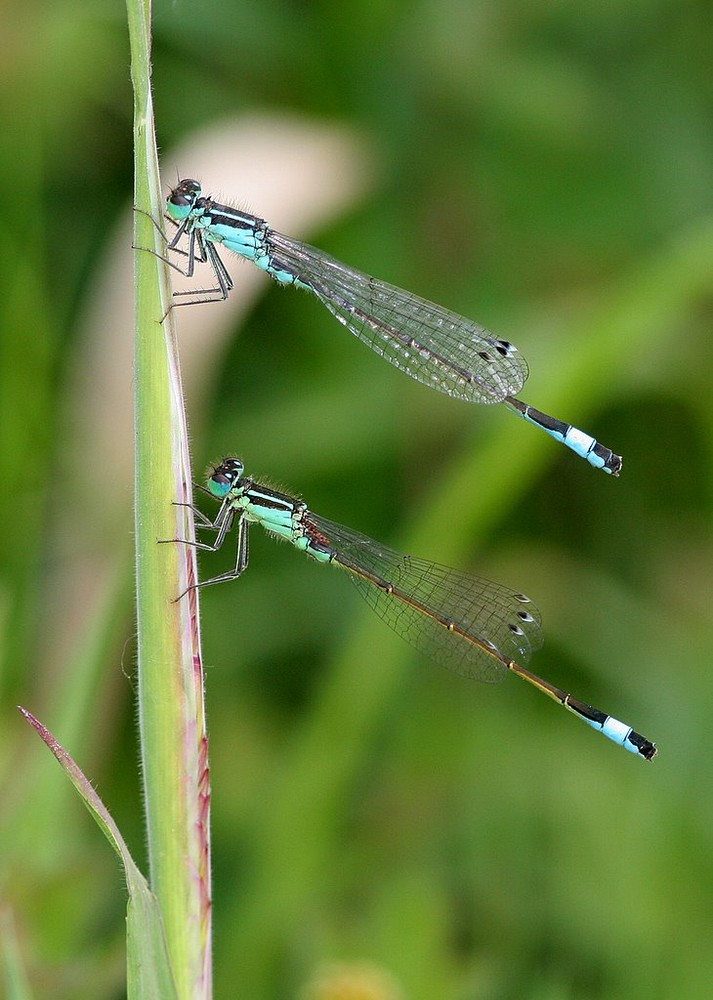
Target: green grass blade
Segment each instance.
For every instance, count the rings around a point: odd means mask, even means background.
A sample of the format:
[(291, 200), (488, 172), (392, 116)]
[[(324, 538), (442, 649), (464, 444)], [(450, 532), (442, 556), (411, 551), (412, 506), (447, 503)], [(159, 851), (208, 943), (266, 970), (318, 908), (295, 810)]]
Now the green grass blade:
[(127, 910), (127, 994), (130, 1000), (157, 997), (168, 1000), (178, 997), (172, 975), (158, 902), (135, 863), (116, 824), (91, 784), (73, 759), (45, 727), (26, 709), (20, 708), (21, 712), (52, 752), (76, 788), (85, 804), (121, 861), (124, 870), (129, 898)]
[[(166, 266), (150, 253), (135, 254), (136, 320), (135, 360), (136, 500), (135, 517), (139, 687), (139, 717), (151, 885), (160, 905), (179, 997), (209, 997), (211, 993), (210, 939), (209, 788), (197, 600), (193, 591), (181, 602), (175, 599), (196, 577), (194, 552), (187, 546), (159, 545), (158, 540), (193, 536), (189, 508), (172, 506), (174, 501), (190, 503), (190, 468), (179, 364), (171, 315), (161, 322), (171, 298)], [(158, 220), (162, 211), (150, 83), (149, 5), (137, 0), (128, 3), (135, 105), (135, 205)], [(135, 246), (163, 248), (148, 216), (136, 212)]]

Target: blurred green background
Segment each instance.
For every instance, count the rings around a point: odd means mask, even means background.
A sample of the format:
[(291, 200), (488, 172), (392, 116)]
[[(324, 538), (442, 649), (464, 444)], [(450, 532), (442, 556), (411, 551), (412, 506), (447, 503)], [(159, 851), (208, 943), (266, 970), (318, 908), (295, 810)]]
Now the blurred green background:
[[(623, 475), (615, 482), (501, 409), (469, 407), (425, 391), (361, 347), (313, 299), (268, 284), (193, 391), (192, 446), (197, 479), (209, 460), (238, 452), (249, 471), (300, 493), (315, 510), (401, 548), (487, 576), (529, 593), (543, 611), (546, 643), (533, 662), (535, 671), (628, 722), (659, 744), (660, 756), (649, 766), (620, 751), (515, 679), (499, 689), (469, 683), (422, 662), (369, 612), (347, 581), (253, 531), (250, 570), (240, 583), (206, 591), (202, 604), (212, 758), (216, 997), (330, 997), (325, 966), (340, 964), (345, 997), (429, 1000), (705, 997), (713, 984), (713, 887), (711, 521), (713, 242), (711, 21), (705, 6), (658, 2), (422, 2), (190, 4), (155, 4), (154, 86), (159, 143), (167, 155), (181, 143), (181, 170), (209, 182), (203, 164), (186, 156), (196, 128), (266, 115), (341, 129), (367, 150), (369, 166), (348, 210), (298, 233), (342, 259), (471, 316), (518, 345), (532, 366), (524, 399), (584, 428), (625, 457)], [(130, 422), (104, 386), (130, 387), (132, 288), (112, 246), (130, 263), (126, 225), (132, 196), (131, 94), (123, 7), (87, 1), (21, 5), (12, 0), (0, 43), (0, 168), (6, 200), (0, 330), (1, 630), (0, 914), (7, 960), (19, 959), (35, 996), (119, 998), (124, 992), (124, 888), (114, 857), (60, 771), (15, 711), (23, 703), (56, 734), (92, 779), (145, 869), (135, 718), (131, 562)], [(289, 149), (262, 165), (290, 201)], [(269, 207), (237, 187), (216, 192), (267, 216)], [(219, 573), (232, 556), (201, 559), (203, 575)], [(249, 268), (230, 259), (238, 299)], [(236, 171), (256, 153), (247, 144), (236, 152)]]

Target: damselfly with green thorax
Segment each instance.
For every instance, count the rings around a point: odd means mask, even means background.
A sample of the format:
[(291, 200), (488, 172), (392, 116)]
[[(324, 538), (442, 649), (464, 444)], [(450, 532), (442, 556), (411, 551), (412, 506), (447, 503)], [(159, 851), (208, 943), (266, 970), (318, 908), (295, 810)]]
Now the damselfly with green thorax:
[[(167, 247), (187, 257), (185, 269), (168, 260), (169, 264), (189, 278), (194, 275), (196, 263), (209, 263), (217, 284), (210, 288), (175, 293), (191, 297), (174, 303), (179, 305), (226, 300), (234, 283), (217, 249), (220, 245), (255, 264), (280, 283), (310, 290), (348, 330), (379, 355), (420, 383), (463, 401), (479, 403), (502, 403), (515, 414), (547, 432), (596, 467), (617, 477), (623, 460), (584, 431), (540, 411), (516, 397), (528, 377), (529, 367), (514, 345), (494, 335), (484, 327), (456, 313), (346, 265), (322, 251), (277, 232), (262, 219), (203, 196), (198, 180), (182, 179), (167, 198), (167, 217), (178, 227)], [(184, 236), (187, 240), (187, 249), (180, 248)]]
[(656, 755), (656, 745), (626, 725), (530, 672), (517, 661), (529, 662), (530, 653), (542, 645), (541, 618), (530, 598), (493, 582), (400, 553), (353, 530), (314, 514), (303, 502), (245, 476), (243, 461), (229, 456), (211, 471), (206, 490), (222, 503), (213, 522), (196, 509), (200, 528), (216, 531), (215, 543), (187, 542), (203, 550), (215, 551), (221, 548), (233, 526), (237, 531), (237, 554), (234, 568), (196, 586), (205, 586), (239, 578), (248, 565), (248, 535), (250, 523), (258, 523), (269, 532), (288, 541), (320, 563), (331, 563), (345, 570), (367, 602), (393, 630), (426, 655), (458, 674), (484, 682), (500, 682), (510, 670), (540, 690), (616, 743), (649, 761)]

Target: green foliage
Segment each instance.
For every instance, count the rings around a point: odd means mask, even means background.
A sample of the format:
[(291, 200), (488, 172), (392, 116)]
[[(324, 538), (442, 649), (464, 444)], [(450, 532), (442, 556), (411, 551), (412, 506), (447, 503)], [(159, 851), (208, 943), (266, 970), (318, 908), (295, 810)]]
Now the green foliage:
[[(209, 589), (202, 598), (213, 802), (216, 995), (273, 999), (297, 995), (330, 962), (373, 965), (414, 1000), (697, 998), (710, 990), (709, 905), (713, 884), (709, 779), (713, 426), (710, 319), (713, 230), (710, 45), (703, 10), (655, 2), (551, 5), (458, 3), (226, 4), (210, 0), (199, 7), (164, 2), (155, 10), (154, 91), (160, 145), (167, 152), (203, 124), (265, 112), (345, 125), (371, 143), (380, 171), (369, 195), (351, 212), (303, 235), (341, 258), (471, 316), (516, 343), (532, 367), (524, 399), (584, 428), (624, 456), (622, 477), (614, 482), (499, 408), (467, 407), (425, 391), (363, 349), (308, 296), (270, 286), (195, 395), (191, 442), (196, 478), (209, 460), (234, 451), (250, 470), (299, 491), (315, 510), (405, 549), (524, 589), (542, 608), (546, 642), (532, 666), (540, 674), (628, 721), (659, 743), (660, 757), (644, 766), (512, 679), (500, 691), (446, 675), (419, 661), (361, 604), (345, 579), (252, 532), (250, 569), (240, 583)], [(131, 99), (123, 9), (65, 2), (8, 11), (0, 126), (6, 214), (0, 318), (1, 720), (0, 894), (14, 929), (13, 960), (39, 997), (120, 997), (124, 981), (125, 896), (110, 852), (15, 711), (19, 701), (43, 720), (94, 781), (143, 871), (147, 871), (136, 744), (131, 565), (131, 277), (116, 264), (103, 276), (117, 224), (132, 200)], [(221, 306), (203, 306), (176, 316), (186, 377), (189, 352)], [(268, 215), (250, 190), (214, 191)], [(207, 181), (211, 165), (184, 159), (179, 169)], [(102, 337), (124, 303), (128, 320), (111, 341)], [(294, 186), (274, 159), (264, 164), (288, 193)], [(239, 299), (249, 268), (230, 260)], [(205, 555), (201, 572), (212, 575), (227, 564)]]

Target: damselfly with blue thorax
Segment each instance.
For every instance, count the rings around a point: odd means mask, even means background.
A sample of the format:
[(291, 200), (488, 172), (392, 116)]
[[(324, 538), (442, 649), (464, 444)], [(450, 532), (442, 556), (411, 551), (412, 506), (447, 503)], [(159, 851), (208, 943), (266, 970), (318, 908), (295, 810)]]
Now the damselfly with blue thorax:
[(320, 250), (275, 231), (261, 218), (203, 196), (199, 181), (184, 178), (171, 192), (167, 200), (167, 217), (178, 227), (167, 248), (186, 256), (185, 268), (168, 259), (168, 263), (187, 277), (193, 277), (197, 263), (208, 263), (216, 280), (213, 287), (177, 293), (176, 305), (226, 300), (234, 284), (217, 248), (223, 246), (271, 275), (278, 283), (310, 290), (347, 329), (379, 355), (420, 383), (463, 401), (486, 404), (501, 403), (517, 415), (540, 428), (598, 468), (617, 477), (622, 467), (622, 458), (577, 427), (546, 414), (516, 397), (529, 375), (528, 364), (513, 344), (494, 335), (486, 328), (454, 312), (351, 267)]
[(251, 523), (258, 523), (270, 533), (288, 541), (320, 563), (333, 564), (344, 570), (368, 603), (393, 630), (427, 656), (458, 674), (484, 682), (499, 682), (512, 671), (622, 747), (649, 761), (656, 755), (656, 745), (624, 723), (582, 701), (529, 671), (517, 661), (529, 662), (531, 652), (542, 646), (541, 618), (536, 607), (528, 597), (491, 581), (400, 553), (353, 530), (311, 512), (304, 502), (245, 476), (243, 461), (229, 456), (213, 469), (207, 481), (207, 491), (222, 503), (212, 522), (196, 509), (200, 528), (216, 531), (215, 543), (187, 542), (203, 550), (215, 551), (221, 548), (233, 526), (237, 532), (237, 556), (233, 569), (197, 584), (202, 587), (238, 578), (248, 566), (248, 534)]

